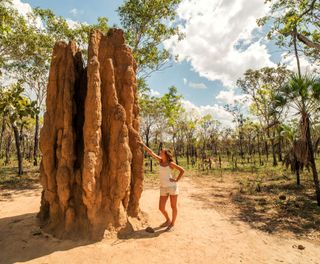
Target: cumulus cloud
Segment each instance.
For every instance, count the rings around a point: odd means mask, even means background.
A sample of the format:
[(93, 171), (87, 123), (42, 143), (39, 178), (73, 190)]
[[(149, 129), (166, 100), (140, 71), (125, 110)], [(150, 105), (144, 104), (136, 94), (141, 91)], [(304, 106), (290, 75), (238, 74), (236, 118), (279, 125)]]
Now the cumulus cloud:
[[(24, 16), (29, 23), (31, 23), (29, 17), (27, 16), (33, 12), (33, 10), (30, 4), (22, 2), (23, 1), (17, 0), (13, 0), (12, 2), (12, 6), (23, 16)], [(80, 22), (73, 20), (69, 18), (66, 18), (66, 21), (69, 27), (73, 29), (78, 27), (80, 26)], [(36, 24), (34, 25), (37, 26), (38, 28), (42, 28), (44, 27), (40, 18), (39, 16), (35, 21)], [(83, 12), (76, 9), (72, 9), (71, 11), (70, 9), (70, 13), (74, 15), (82, 14)], [(85, 21), (83, 24), (87, 24)]]
[(28, 13), (32, 12), (32, 8), (30, 4), (21, 2), (20, 0), (13, 0), (12, 3), (13, 6), (17, 9), (20, 14), (26, 17)]
[[(305, 58), (304, 56), (300, 56), (299, 58), (300, 62), (300, 66), (301, 70), (302, 73), (319, 72), (320, 68), (320, 65), (318, 64), (312, 63)], [(287, 67), (287, 68), (293, 71), (297, 72), (297, 64), (295, 56), (292, 54), (288, 54), (290, 55), (283, 54), (281, 60), (282, 63), (288, 66)]]
[(225, 85), (231, 87), (235, 86), (235, 81), (249, 68), (257, 69), (266, 66), (273, 66), (267, 47), (255, 34), (258, 30), (256, 23), (256, 19), (263, 16), (267, 10), (262, 0), (251, 0), (249, 4), (248, 1), (244, 0), (230, 1), (232, 0), (183, 0), (177, 10), (180, 23), (180, 29), (185, 35), (185, 39), (179, 42), (176, 37), (172, 38), (164, 43), (166, 48), (170, 50), (173, 54), (178, 54), (180, 59), (189, 61), (194, 70), (201, 76), (205, 77), (210, 80), (219, 80)]
[(247, 96), (242, 94), (240, 95), (236, 95), (234, 90), (230, 90), (232, 89), (228, 90), (221, 90), (216, 97), (220, 102), (228, 104), (233, 104), (238, 101), (239, 102), (245, 100), (243, 99), (247, 99)]
[(195, 118), (199, 118), (206, 115), (211, 115), (223, 125), (221, 126), (228, 127), (232, 127), (234, 126), (233, 121), (232, 123), (233, 118), (232, 114), (227, 111), (221, 106), (217, 104), (211, 105), (196, 106), (196, 105), (189, 101), (183, 99), (182, 101), (182, 105), (187, 112), (190, 116)]
[(203, 83), (200, 82), (200, 83), (188, 81), (186, 78), (183, 78), (183, 82), (184, 84), (189, 86), (190, 88), (199, 89), (207, 89), (207, 86)]

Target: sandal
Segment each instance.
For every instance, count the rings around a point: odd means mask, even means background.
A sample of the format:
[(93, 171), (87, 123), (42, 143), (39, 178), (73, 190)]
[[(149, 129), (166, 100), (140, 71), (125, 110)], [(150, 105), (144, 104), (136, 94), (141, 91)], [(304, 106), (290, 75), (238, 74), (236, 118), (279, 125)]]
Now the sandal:
[(171, 224), (170, 220), (169, 222), (167, 221), (163, 223), (158, 227), (168, 227), (170, 224), (171, 226)]
[(166, 232), (170, 232), (174, 231), (174, 226), (170, 224), (165, 230)]

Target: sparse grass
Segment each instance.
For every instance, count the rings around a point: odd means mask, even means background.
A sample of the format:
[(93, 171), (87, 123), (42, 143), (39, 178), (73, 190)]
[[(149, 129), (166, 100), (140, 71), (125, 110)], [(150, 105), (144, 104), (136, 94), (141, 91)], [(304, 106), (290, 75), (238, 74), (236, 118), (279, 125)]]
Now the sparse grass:
[(281, 166), (273, 167), (269, 164), (262, 168), (258, 168), (256, 173), (249, 173), (246, 168), (236, 171), (225, 169), (221, 176), (215, 171), (204, 174), (198, 173), (194, 169), (191, 174), (194, 181), (201, 186), (207, 188), (207, 194), (200, 197), (195, 197), (195, 199), (205, 201), (208, 205), (229, 215), (231, 221), (242, 221), (247, 223), (254, 228), (270, 233), (274, 233), (297, 236), (304, 236), (310, 239), (320, 240), (320, 208), (316, 202), (311, 174), (306, 171), (301, 174), (301, 185), (297, 187), (295, 176)]
[[(187, 165), (186, 159), (180, 157), (179, 164), (186, 169), (185, 177), (192, 179), (199, 187), (204, 188), (206, 191), (201, 194), (190, 194), (193, 198), (204, 202), (203, 206), (212, 207), (228, 215), (231, 221), (244, 221), (254, 228), (270, 233), (283, 233), (298, 236), (305, 236), (311, 239), (315, 239), (320, 240), (320, 208), (316, 202), (312, 179), (310, 172), (304, 171), (301, 175), (301, 186), (297, 186), (295, 176), (293, 175), (280, 164), (276, 167), (272, 166), (271, 161), (262, 166), (243, 163), (239, 162), (237, 169), (233, 168), (231, 164), (224, 159), (220, 170), (218, 164), (212, 163), (212, 170), (206, 169), (199, 169), (198, 165), (195, 166)], [(17, 175), (17, 168), (12, 164), (16, 164), (13, 160), (11, 165), (0, 167), (0, 188), (1, 198), (7, 199), (6, 194), (17, 191), (22, 191), (39, 188), (39, 175), (38, 168), (32, 166), (32, 164), (25, 162), (24, 166), (25, 174), (21, 176)], [(149, 169), (148, 159), (145, 159), (145, 172), (144, 179), (145, 187), (149, 188), (157, 186), (159, 182), (158, 173), (158, 164), (154, 161), (152, 173)]]
[(10, 199), (12, 193), (22, 192), (34, 189), (40, 188), (39, 181), (39, 171), (38, 167), (31, 166), (33, 165), (25, 161), (24, 168), (24, 175), (18, 175), (16, 165), (15, 167), (13, 162), (8, 165), (9, 166), (4, 166), (0, 167), (0, 200), (5, 200)]

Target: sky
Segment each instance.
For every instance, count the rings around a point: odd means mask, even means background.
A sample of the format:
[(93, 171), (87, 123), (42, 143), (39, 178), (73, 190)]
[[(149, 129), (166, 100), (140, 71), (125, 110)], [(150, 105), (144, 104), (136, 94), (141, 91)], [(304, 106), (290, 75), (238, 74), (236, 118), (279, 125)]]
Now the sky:
[[(183, 104), (185, 108), (200, 115), (210, 114), (226, 126), (232, 126), (232, 117), (230, 113), (226, 112), (223, 106), (227, 104), (232, 104), (236, 100), (243, 98), (240, 89), (236, 87), (236, 80), (242, 77), (243, 73), (249, 68), (258, 69), (267, 66), (274, 66), (281, 61), (287, 63), (291, 69), (295, 68), (293, 57), (284, 57), (285, 53), (281, 53), (272, 42), (266, 39), (267, 28), (259, 28), (256, 23), (256, 19), (264, 16), (268, 9), (263, 0), (250, 0), (250, 4), (245, 0), (182, 0), (177, 9), (177, 19), (184, 22), (180, 25), (180, 31), (186, 35), (182, 42), (173, 37), (162, 44), (174, 55), (178, 55), (179, 61), (173, 63), (163, 71), (153, 73), (147, 80), (153, 95), (159, 96), (167, 92), (169, 87), (173, 85), (177, 87), (178, 91), (183, 97)], [(29, 0), (13, 0), (15, 6), (20, 10), (27, 10), (35, 7), (48, 8), (52, 9), (56, 15), (62, 16), (70, 20), (91, 23), (95, 23), (99, 16), (107, 17), (110, 25), (121, 25), (116, 10), (124, 1), (118, 0)], [(308, 63), (302, 59), (301, 63), (303, 69), (307, 67)]]

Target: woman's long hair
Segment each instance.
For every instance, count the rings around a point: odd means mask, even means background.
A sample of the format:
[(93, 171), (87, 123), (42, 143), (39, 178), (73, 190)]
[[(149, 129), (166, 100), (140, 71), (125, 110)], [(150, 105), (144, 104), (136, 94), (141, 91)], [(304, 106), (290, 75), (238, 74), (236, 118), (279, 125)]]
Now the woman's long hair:
[(163, 150), (165, 154), (168, 162), (169, 163), (173, 161), (173, 156), (172, 152), (168, 149), (162, 149), (162, 152)]

